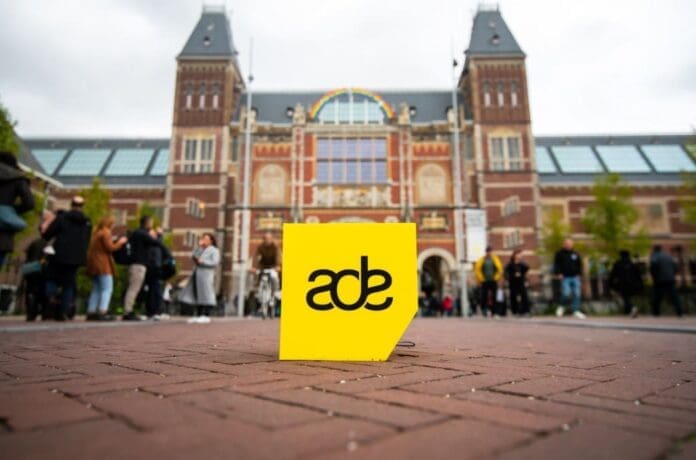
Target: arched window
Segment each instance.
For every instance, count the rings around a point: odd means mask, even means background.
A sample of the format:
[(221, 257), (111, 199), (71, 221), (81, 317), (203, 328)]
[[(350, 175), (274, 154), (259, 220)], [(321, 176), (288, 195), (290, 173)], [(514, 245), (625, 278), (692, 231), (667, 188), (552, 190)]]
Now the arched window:
[(419, 204), (442, 204), (448, 202), (447, 189), (447, 183), (446, 174), (443, 168), (439, 165), (430, 163), (423, 166), (417, 171), (417, 195)]
[(491, 104), (490, 91), (491, 91), (490, 84), (488, 81), (484, 81), (483, 84), (483, 92), (484, 106), (488, 108)]
[(206, 87), (204, 83), (201, 83), (199, 90), (199, 109), (203, 109), (205, 106), (205, 95)]
[(322, 124), (382, 124), (394, 116), (394, 112), (389, 104), (376, 94), (361, 89), (348, 89), (331, 92), (315, 103), (310, 112), (312, 118)]
[(518, 104), (518, 89), (517, 82), (513, 80), (510, 84), (511, 100), (511, 105), (515, 108)]
[(275, 164), (270, 164), (262, 167), (257, 174), (256, 179), (256, 204), (284, 204), (286, 201), (286, 185), (287, 181), (285, 169)]
[(189, 83), (188, 83), (184, 85), (185, 103), (185, 108), (187, 109), (191, 109), (192, 107), (193, 89), (193, 85)]
[(498, 106), (500, 107), (504, 106), (504, 85), (502, 81), (498, 81), (496, 87), (497, 85), (497, 98)]

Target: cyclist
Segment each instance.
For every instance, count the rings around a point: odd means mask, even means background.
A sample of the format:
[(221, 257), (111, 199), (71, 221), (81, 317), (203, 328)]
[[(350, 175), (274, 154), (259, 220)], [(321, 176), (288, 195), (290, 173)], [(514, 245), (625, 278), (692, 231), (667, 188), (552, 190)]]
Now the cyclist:
[(264, 233), (264, 235), (262, 244), (257, 247), (253, 261), (253, 265), (257, 272), (257, 284), (261, 277), (260, 275), (265, 271), (269, 273), (271, 277), (273, 292), (276, 293), (279, 289), (279, 279), (278, 275), (279, 263), (279, 251), (277, 246), (274, 241), (273, 236), (270, 232)]

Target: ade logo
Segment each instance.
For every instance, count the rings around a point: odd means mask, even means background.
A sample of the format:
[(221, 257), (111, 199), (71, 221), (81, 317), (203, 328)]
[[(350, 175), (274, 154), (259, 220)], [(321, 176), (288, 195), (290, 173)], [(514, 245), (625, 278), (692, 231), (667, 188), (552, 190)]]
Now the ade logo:
[(282, 272), (279, 359), (284, 360), (324, 360), (365, 361), (386, 360), (406, 330), (417, 310), (418, 293), (417, 288), (416, 228), (413, 223), (327, 223), (323, 224), (284, 224), (282, 238)]
[[(345, 269), (337, 272), (327, 269), (319, 269), (312, 272), (309, 276), (308, 282), (312, 282), (321, 277), (326, 277), (331, 281), (327, 284), (315, 287), (308, 291), (306, 297), (307, 305), (311, 308), (321, 311), (330, 310), (336, 307), (346, 311), (352, 311), (364, 306), (367, 310), (380, 311), (392, 306), (393, 298), (388, 296), (382, 303), (370, 303), (369, 298), (370, 294), (377, 293), (388, 289), (392, 284), (392, 277), (387, 271), (380, 269), (368, 269), (368, 256), (360, 256), (360, 271), (352, 269)], [(360, 280), (360, 295), (354, 303), (347, 303), (341, 300), (339, 293), (339, 283), (343, 277), (352, 277)], [(330, 292), (331, 303), (319, 303), (315, 300), (315, 296), (324, 292)], [(369, 287), (369, 282), (372, 277), (381, 278), (382, 282), (378, 285)]]

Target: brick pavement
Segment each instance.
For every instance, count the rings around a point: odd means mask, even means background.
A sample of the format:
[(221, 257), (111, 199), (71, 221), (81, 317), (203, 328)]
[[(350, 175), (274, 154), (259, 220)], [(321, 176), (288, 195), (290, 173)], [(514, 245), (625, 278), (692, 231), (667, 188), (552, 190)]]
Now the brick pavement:
[[(0, 330), (0, 457), (4, 459), (101, 458), (271, 458), (276, 459), (317, 458), (448, 458), (579, 458), (692, 459), (696, 448), (696, 333), (653, 332), (616, 328), (580, 328), (528, 321), (415, 319), (404, 338), (416, 342), (415, 348), (397, 348), (388, 363), (318, 362), (277, 362), (278, 321), (216, 321), (208, 325), (189, 325), (179, 322), (101, 327), (86, 325), (28, 327), (3, 319)], [(678, 326), (694, 326), (689, 319)]]

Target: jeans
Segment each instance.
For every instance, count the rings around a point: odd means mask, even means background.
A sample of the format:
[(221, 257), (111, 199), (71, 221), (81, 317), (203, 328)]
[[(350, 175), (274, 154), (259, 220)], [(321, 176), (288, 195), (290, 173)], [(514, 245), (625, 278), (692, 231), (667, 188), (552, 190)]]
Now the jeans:
[(581, 290), (581, 281), (579, 276), (573, 276), (571, 277), (564, 277), (561, 284), (562, 298), (564, 302), (569, 302), (574, 313), (580, 310)]
[(489, 310), (493, 315), (497, 313), (496, 303), (497, 281), (484, 281), (481, 285), (481, 309), (483, 314), (486, 315)]
[(92, 278), (93, 283), (91, 292), (89, 297), (87, 313), (97, 313), (97, 308), (99, 313), (103, 314), (107, 313), (113, 289), (113, 277), (110, 275), (97, 275)]
[[(73, 304), (76, 288), (76, 273), (79, 266), (67, 265), (55, 263), (49, 265), (47, 270), (49, 274), (46, 284), (46, 296), (49, 302), (53, 303), (57, 307), (56, 316), (60, 316), (66, 314)], [(61, 295), (60, 300), (56, 297), (59, 289), (61, 289)]]
[(145, 277), (145, 285), (147, 286), (146, 309), (147, 316), (150, 317), (161, 314), (162, 296), (162, 289), (159, 270), (152, 268), (148, 268)]
[(513, 314), (526, 314), (530, 312), (530, 305), (526, 286), (524, 284), (516, 283), (510, 283), (510, 306)]

